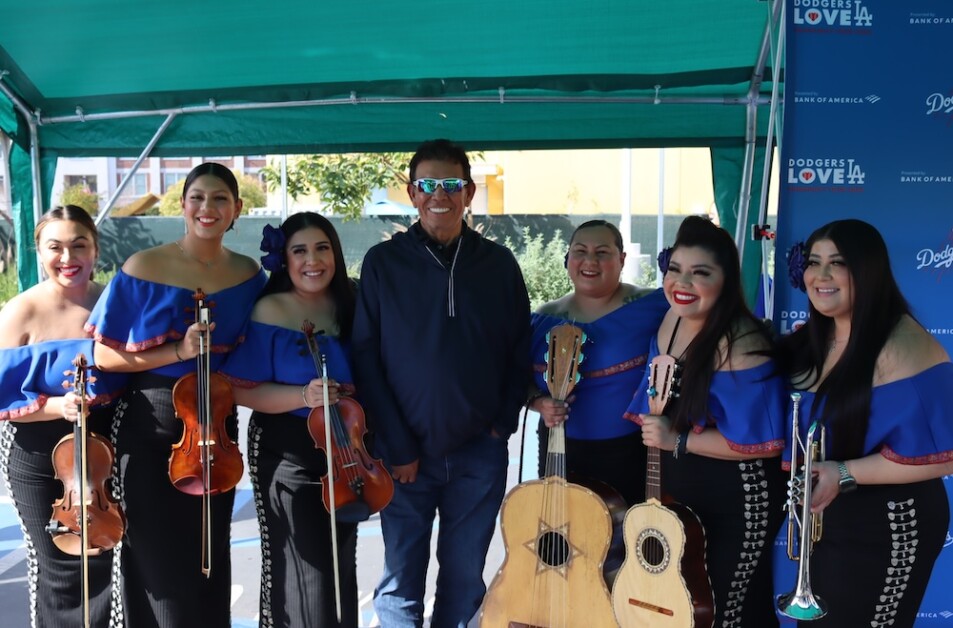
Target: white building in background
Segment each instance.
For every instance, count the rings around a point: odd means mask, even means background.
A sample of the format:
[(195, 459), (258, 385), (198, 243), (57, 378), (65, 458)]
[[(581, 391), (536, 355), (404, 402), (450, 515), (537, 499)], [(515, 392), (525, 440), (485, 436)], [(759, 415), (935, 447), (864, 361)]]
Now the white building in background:
[[(195, 157), (177, 158), (149, 158), (143, 162), (116, 202), (115, 206), (123, 206), (150, 193), (160, 198), (174, 183), (185, 178), (192, 168), (206, 161), (216, 161), (235, 171), (260, 178), (260, 171), (267, 163), (266, 156), (239, 156), (206, 158)], [(63, 158), (58, 160), (52, 191), (53, 202), (58, 203), (64, 189), (80, 183), (98, 195), (102, 207), (111, 198), (123, 179), (131, 170), (136, 158), (91, 157), (87, 158)]]

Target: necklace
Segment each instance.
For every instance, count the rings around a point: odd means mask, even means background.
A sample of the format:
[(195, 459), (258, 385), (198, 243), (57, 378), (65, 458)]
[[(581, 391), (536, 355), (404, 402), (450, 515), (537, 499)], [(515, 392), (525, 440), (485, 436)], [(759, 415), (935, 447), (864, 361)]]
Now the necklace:
[(215, 260), (207, 261), (201, 259), (185, 250), (178, 240), (175, 240), (175, 244), (182, 254), (191, 259), (202, 264), (207, 268), (211, 268), (219, 262), (222, 256), (223, 248), (220, 250)]

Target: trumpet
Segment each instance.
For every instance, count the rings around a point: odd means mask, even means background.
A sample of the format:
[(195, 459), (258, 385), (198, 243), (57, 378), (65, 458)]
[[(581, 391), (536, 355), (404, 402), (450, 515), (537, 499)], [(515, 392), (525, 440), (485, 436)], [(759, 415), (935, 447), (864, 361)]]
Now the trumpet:
[[(788, 501), (789, 518), (787, 532), (787, 552), (790, 559), (799, 562), (796, 588), (791, 592), (777, 597), (777, 608), (782, 615), (801, 621), (810, 621), (822, 618), (827, 612), (826, 603), (811, 591), (810, 576), (810, 557), (814, 546), (822, 537), (822, 515), (811, 513), (812, 483), (813, 464), (824, 460), (825, 444), (825, 428), (816, 421), (810, 425), (804, 442), (800, 439), (799, 414), (800, 393), (794, 392), (790, 396), (793, 403), (792, 418), (791, 473), (789, 482)], [(804, 456), (803, 474), (797, 475), (797, 460), (800, 453)], [(797, 542), (795, 542), (795, 531), (799, 531)]]

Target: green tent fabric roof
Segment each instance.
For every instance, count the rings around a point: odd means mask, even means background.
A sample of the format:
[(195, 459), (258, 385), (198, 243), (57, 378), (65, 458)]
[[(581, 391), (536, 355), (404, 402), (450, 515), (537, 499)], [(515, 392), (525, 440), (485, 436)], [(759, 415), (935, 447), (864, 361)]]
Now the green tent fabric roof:
[[(152, 155), (205, 155), (408, 149), (426, 137), (450, 136), (470, 148), (742, 145), (745, 135), (747, 97), (773, 3), (756, 0), (486, 0), (472, 3), (426, 0), (339, 2), (296, 0), (195, 3), (191, 0), (133, 3), (117, 0), (0, 0), (0, 71), (5, 85), (40, 115), (41, 149), (63, 156), (139, 154), (162, 122), (161, 113), (180, 112), (159, 140)], [(756, 89), (762, 98), (771, 92), (767, 81)], [(280, 103), (298, 103), (280, 108), (244, 109)], [(768, 115), (758, 116), (762, 136)], [(654, 106), (657, 86), (661, 106)]]
[[(471, 150), (588, 147), (712, 146), (716, 193), (723, 226), (729, 229), (746, 214), (747, 198), (758, 198), (757, 163), (766, 143), (781, 0), (485, 0), (469, 3), (444, 0), (367, 0), (344, 2), (305, 0), (250, 1), (0, 0), (0, 130), (15, 140), (9, 157), (21, 287), (35, 280), (36, 268), (29, 252), (34, 208), (48, 207), (52, 174), (57, 157), (104, 156), (185, 156), (411, 150), (424, 139), (447, 136)], [(32, 184), (31, 175), (40, 175), (40, 190)]]

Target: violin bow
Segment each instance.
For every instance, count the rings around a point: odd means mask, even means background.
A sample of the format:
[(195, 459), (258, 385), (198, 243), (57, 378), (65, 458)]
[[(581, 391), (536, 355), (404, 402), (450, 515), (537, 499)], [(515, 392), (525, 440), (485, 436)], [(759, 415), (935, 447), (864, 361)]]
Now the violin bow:
[(325, 446), (327, 466), (327, 478), (329, 495), (328, 504), (331, 534), (332, 561), (334, 576), (336, 612), (337, 622), (341, 622), (342, 613), (341, 606), (341, 590), (337, 536), (335, 493), (333, 470), (333, 462), (332, 439), (330, 425), (331, 419), (327, 378), (327, 360), (325, 354), (320, 353), (314, 336), (315, 330), (314, 324), (310, 320), (304, 319), (301, 329), (305, 336), (308, 350), (313, 360), (317, 373), (322, 379), (323, 405), (323, 411), (325, 422)]
[(211, 578), (212, 562), (211, 539), (212, 533), (211, 484), (211, 419), (212, 415), (210, 383), (211, 379), (210, 352), (210, 333), (208, 329), (210, 322), (210, 312), (205, 293), (199, 288), (195, 294), (199, 295), (196, 304), (196, 321), (205, 324), (205, 329), (200, 336), (200, 349), (197, 358), (197, 379), (201, 398), (198, 402), (200, 416), (205, 420), (200, 420), (200, 441), (203, 483), (202, 506), (201, 571), (207, 578)]
[(75, 448), (79, 446), (79, 455), (75, 463), (74, 477), (79, 478), (80, 520), (81, 547), (80, 551), (82, 578), (81, 583), (83, 624), (85, 628), (90, 628), (89, 589), (89, 557), (88, 546), (89, 532), (88, 527), (89, 517), (88, 490), (87, 429), (87, 400), (86, 395), (87, 373), (87, 364), (85, 354), (79, 353), (73, 361), (74, 369), (74, 391), (79, 397), (80, 402), (78, 415), (76, 421), (76, 429), (79, 433), (78, 438), (74, 438), (74, 457), (76, 452)]
[(341, 591), (337, 534), (335, 492), (333, 473), (332, 439), (330, 425), (330, 413), (329, 396), (327, 380), (327, 362), (326, 355), (322, 353), (320, 357), (324, 411), (327, 467), (327, 477), (329, 493), (329, 508), (331, 535), (332, 556), (334, 575), (336, 611), (338, 624), (340, 623), (342, 614), (341, 605)]

